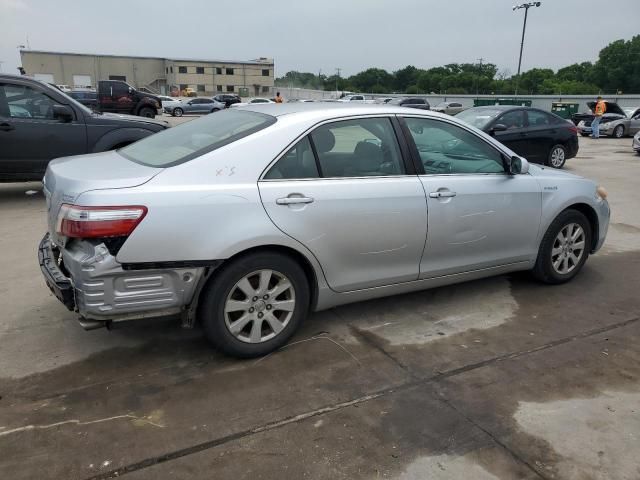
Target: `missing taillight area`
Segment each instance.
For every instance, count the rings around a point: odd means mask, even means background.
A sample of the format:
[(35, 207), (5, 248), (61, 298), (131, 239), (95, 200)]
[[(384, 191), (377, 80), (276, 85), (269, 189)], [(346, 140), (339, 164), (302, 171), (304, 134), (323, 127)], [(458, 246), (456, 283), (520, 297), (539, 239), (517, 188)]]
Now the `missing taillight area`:
[(133, 231), (146, 215), (148, 209), (144, 206), (82, 206), (63, 204), (58, 215), (57, 232), (63, 236), (71, 238), (102, 238), (128, 236)]

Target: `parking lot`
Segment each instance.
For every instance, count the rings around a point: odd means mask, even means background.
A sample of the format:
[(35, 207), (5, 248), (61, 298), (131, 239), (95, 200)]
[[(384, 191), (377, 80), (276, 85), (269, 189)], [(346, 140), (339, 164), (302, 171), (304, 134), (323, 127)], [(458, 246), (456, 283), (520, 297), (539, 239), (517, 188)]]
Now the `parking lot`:
[[(169, 478), (488, 479), (639, 479), (637, 455), (640, 423), (640, 191), (637, 186), (640, 158), (631, 150), (631, 139), (581, 139), (578, 157), (568, 161), (565, 170), (592, 178), (608, 189), (612, 216), (607, 242), (572, 283), (553, 287), (537, 283), (526, 274), (504, 276), (336, 308), (313, 315), (287, 347), (260, 360), (238, 361), (213, 352), (198, 329), (184, 330), (173, 320), (154, 320), (116, 329), (85, 332), (66, 308), (46, 290), (35, 252), (45, 229), (45, 206), (40, 183), (0, 184), (0, 306), (0, 479)], [(172, 125), (192, 118), (170, 118)]]

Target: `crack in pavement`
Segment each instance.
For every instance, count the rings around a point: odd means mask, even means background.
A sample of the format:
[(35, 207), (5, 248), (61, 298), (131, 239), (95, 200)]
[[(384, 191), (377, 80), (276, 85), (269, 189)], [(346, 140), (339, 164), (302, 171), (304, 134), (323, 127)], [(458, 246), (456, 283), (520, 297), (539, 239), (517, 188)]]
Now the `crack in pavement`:
[[(122, 475), (223, 445), (236, 440), (277, 429), (295, 423), (360, 404), (399, 392), (405, 391), (417, 386), (438, 382), (445, 379), (503, 361), (518, 358), (596, 335), (628, 326), (639, 321), (640, 317), (634, 317), (624, 321), (593, 329), (552, 341), (530, 349), (504, 354), (447, 371), (440, 372), (430, 377), (409, 381), (395, 387), (383, 389), (348, 401), (334, 404), (245, 430), (146, 459), (86, 478), (89, 480), (105, 480), (122, 476)], [(478, 425), (457, 409), (452, 407), (465, 420), (488, 435), (493, 441), (526, 467), (533, 470), (539, 478), (546, 479), (538, 471), (494, 436), (486, 429)], [(393, 357), (388, 357), (394, 361)]]

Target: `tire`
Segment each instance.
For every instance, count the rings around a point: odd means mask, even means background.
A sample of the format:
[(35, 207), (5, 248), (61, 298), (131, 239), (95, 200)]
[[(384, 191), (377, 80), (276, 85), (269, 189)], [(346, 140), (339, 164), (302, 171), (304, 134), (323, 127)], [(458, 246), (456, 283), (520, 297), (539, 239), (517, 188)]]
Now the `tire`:
[(210, 113), (214, 113), (219, 111), (221, 109), (216, 108), (213, 108)]
[(172, 116), (174, 116), (181, 117), (183, 114), (183, 109), (179, 107), (175, 107), (172, 112)]
[(556, 144), (550, 149), (546, 163), (546, 165), (557, 169), (561, 169), (564, 165), (566, 161), (566, 148), (560, 144)]
[(588, 133), (581, 133), (581, 136), (585, 137), (589, 137), (591, 135)]
[(624, 127), (623, 125), (619, 125), (614, 128), (612, 136), (615, 138), (623, 138), (624, 136)]
[(144, 107), (139, 110), (138, 115), (139, 116), (147, 118), (154, 118), (156, 113), (154, 109), (148, 107)]
[[(584, 214), (576, 210), (568, 209), (559, 214), (550, 225), (541, 242), (536, 263), (533, 270), (534, 277), (547, 284), (561, 284), (569, 281), (580, 272), (589, 255), (592, 243), (592, 235), (590, 223)], [(561, 238), (569, 238), (570, 242), (565, 245)], [(570, 230), (574, 234), (575, 240), (571, 240)]]
[[(304, 272), (300, 265), (288, 256), (278, 253), (265, 252), (253, 254), (238, 259), (223, 268), (209, 283), (204, 290), (198, 312), (206, 336), (216, 349), (234, 357), (247, 358), (262, 356), (278, 349), (288, 341), (304, 320), (309, 309), (309, 285)], [(270, 292), (286, 287), (286, 289), (274, 295)], [(266, 289), (260, 284), (268, 278)], [(279, 310), (276, 303), (280, 303), (283, 308)]]

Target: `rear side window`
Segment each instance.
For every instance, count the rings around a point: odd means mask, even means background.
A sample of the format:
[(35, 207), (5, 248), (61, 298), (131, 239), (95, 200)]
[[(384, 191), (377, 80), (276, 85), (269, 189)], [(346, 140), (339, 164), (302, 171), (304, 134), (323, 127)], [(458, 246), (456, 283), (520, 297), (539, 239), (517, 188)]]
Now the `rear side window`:
[(278, 161), (267, 173), (263, 178), (272, 180), (277, 179), (300, 179), (315, 178), (319, 177), (316, 161), (313, 152), (308, 136), (306, 136), (297, 143), (282, 157)]
[(152, 135), (117, 151), (126, 158), (137, 163), (153, 167), (165, 168), (186, 162), (204, 154), (248, 136), (269, 126), (276, 122), (276, 117), (260, 113), (232, 109), (203, 117), (195, 121), (187, 122), (159, 133)]
[(542, 126), (551, 125), (555, 123), (555, 119), (553, 116), (541, 111), (533, 110), (527, 110), (528, 122), (530, 126)]

